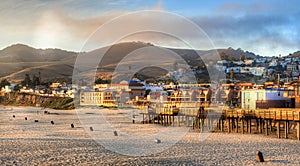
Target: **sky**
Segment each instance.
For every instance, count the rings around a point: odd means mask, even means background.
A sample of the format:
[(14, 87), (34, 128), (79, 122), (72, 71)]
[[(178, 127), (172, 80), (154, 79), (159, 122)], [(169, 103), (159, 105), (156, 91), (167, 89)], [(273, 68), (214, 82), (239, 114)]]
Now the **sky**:
[[(296, 51), (300, 50), (300, 23), (298, 20), (300, 17), (299, 1), (295, 0), (286, 1), (284, 0), (263, 0), (235, 1), (215, 0), (217, 1), (205, 0), (178, 1), (172, 0), (101, 0), (66, 0), (62, 1), (58, 0), (4, 0), (0, 2), (0, 50), (13, 44), (22, 43), (37, 48), (58, 48), (73, 51), (82, 51), (85, 45), (101, 26), (106, 25), (115, 19), (129, 14), (128, 18), (121, 26), (115, 27), (111, 27), (111, 31), (102, 36), (98, 36), (101, 40), (93, 41), (95, 47), (102, 46), (108, 43), (114, 35), (118, 35), (120, 31), (125, 31), (137, 25), (150, 25), (144, 19), (136, 18), (140, 16), (130, 14), (139, 11), (148, 10), (152, 10), (172, 13), (192, 22), (203, 30), (213, 44), (215, 48), (240, 48), (264, 56), (270, 56), (287, 55)], [(172, 38), (156, 34), (145, 33), (143, 34), (135, 35), (131, 38), (127, 37), (128, 40), (139, 40), (169, 47), (181, 47), (180, 43), (176, 42)], [(196, 38), (195, 32), (189, 30), (183, 25), (174, 22), (169, 18), (168, 30), (177, 32), (181, 31), (179, 35), (186, 36), (193, 42), (198, 42), (203, 39)], [(164, 19), (158, 17), (150, 24), (158, 24)], [(200, 49), (213, 49), (208, 47)]]

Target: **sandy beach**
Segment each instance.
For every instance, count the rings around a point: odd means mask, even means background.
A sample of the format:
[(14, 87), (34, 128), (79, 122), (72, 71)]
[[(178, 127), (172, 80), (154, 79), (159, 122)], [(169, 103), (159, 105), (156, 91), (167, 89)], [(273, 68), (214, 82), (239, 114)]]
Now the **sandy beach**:
[[(156, 133), (166, 130), (166, 127), (152, 124), (130, 123), (130, 119), (126, 123), (122, 119), (126, 119), (128, 111), (89, 109), (81, 109), (80, 112), (91, 117), (77, 116), (76, 110), (57, 110), (47, 109), (43, 110), (33, 107), (22, 107), (0, 106), (0, 138), (1, 142), (0, 165), (258, 165), (300, 165), (300, 141), (287, 139), (280, 139), (253, 134), (212, 133), (204, 140), (199, 140), (199, 132), (190, 130), (175, 144), (171, 144), (172, 139), (176, 140), (177, 135), (164, 138), (160, 137), (162, 143), (158, 144), (153, 140)], [(158, 153), (140, 156), (119, 154), (118, 151), (111, 151), (111, 148), (102, 143), (108, 142), (118, 147), (124, 145), (123, 149), (130, 148), (127, 146), (145, 146), (146, 148), (157, 147), (165, 147)], [(104, 128), (100, 121), (89, 120), (90, 118), (99, 116), (99, 111), (107, 114), (106, 121), (118, 132), (118, 136), (113, 135), (110, 129)], [(255, 153), (258, 149), (264, 154), (265, 163), (258, 163), (255, 157)], [(88, 131), (90, 124), (85, 123), (84, 118), (94, 124), (93, 131)], [(150, 136), (145, 139), (136, 141), (132, 138), (144, 138), (144, 136)], [(114, 115), (123, 115), (122, 118), (115, 118)], [(44, 114), (44, 111), (50, 112), (50, 114)], [(70, 124), (74, 124), (74, 128), (71, 128)], [(123, 144), (118, 143), (123, 140)], [(54, 124), (49, 123), (53, 120)]]

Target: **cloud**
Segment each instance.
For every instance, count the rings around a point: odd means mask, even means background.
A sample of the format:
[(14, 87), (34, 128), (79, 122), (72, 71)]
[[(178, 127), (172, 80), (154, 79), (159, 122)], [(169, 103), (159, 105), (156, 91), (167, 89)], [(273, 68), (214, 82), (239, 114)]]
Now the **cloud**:
[[(66, 1), (50, 1), (30, 0), (26, 1), (13, 0), (0, 2), (0, 23), (1, 21), (0, 34), (1, 38), (0, 45), (4, 47), (10, 44), (20, 42), (38, 47), (56, 47), (65, 49), (78, 51), (84, 44), (87, 39), (102, 25), (119, 16), (128, 14), (132, 9), (134, 5), (125, 0), (109, 1), (104, 0), (100, 1), (91, 1), (87, 3), (83, 1), (70, 0)], [(300, 23), (297, 22), (300, 15), (297, 8), (297, 2), (287, 3), (282, 1), (275, 3), (257, 2), (253, 3), (229, 2), (221, 4), (209, 13), (189, 18), (205, 31), (217, 47), (229, 47), (240, 48), (258, 53), (262, 55), (275, 55), (280, 54), (285, 55), (291, 52), (297, 51), (300, 44)], [(112, 32), (122, 32), (133, 28), (138, 25), (147, 25), (163, 23), (169, 23), (165, 30), (175, 31), (195, 42), (200, 41), (193, 32), (187, 31), (186, 25), (174, 22), (172, 19), (159, 18), (153, 19), (148, 22), (142, 17), (135, 17), (127, 20), (119, 27), (111, 27)], [(172, 37), (148, 32), (150, 33), (136, 34), (123, 40), (140, 40), (166, 46), (175, 47), (180, 47), (183, 41), (178, 41)], [(165, 11), (163, 1), (157, 1), (156, 5), (149, 7), (138, 7), (138, 9), (151, 9)], [(114, 34), (108, 33), (98, 37), (99, 41), (95, 41), (95, 46), (102, 45), (96, 42), (108, 40), (119, 33)]]
[[(299, 24), (295, 22), (296, 18), (300, 17), (298, 13), (291, 13), (288, 15), (279, 15), (270, 13), (268, 14), (262, 14), (252, 13), (250, 14), (244, 14), (237, 17), (236, 15), (219, 15), (205, 16), (207, 17), (200, 16), (192, 18), (194, 22), (205, 30), (215, 43), (217, 46), (222, 47), (230, 46), (233, 47), (240, 47), (247, 50), (254, 51), (262, 55), (275, 55), (279, 53), (285, 55), (289, 53), (298, 49), (299, 44), (299, 40), (296, 36), (300, 36), (300, 28)], [(264, 49), (260, 49), (263, 45)]]
[[(98, 1), (88, 1), (90, 2), (70, 0), (64, 1), (51, 1), (29, 0), (27, 1), (13, 0), (11, 1), (6, 1), (0, 4), (0, 19), (1, 23), (0, 32), (1, 39), (0, 44), (3, 47), (20, 42), (41, 48), (50, 47), (56, 47), (64, 49), (74, 50), (78, 51), (91, 34), (94, 32), (102, 25), (112, 19), (129, 12), (126, 10), (122, 10), (122, 8), (130, 9), (134, 3), (129, 3), (125, 0), (120, 0), (110, 1), (106, 0)], [(162, 4), (160, 0), (153, 8), (160, 11), (162, 8)], [(125, 24), (122, 28), (126, 28)]]
[[(91, 1), (88, 3), (83, 3), (83, 1), (65, 0), (67, 1), (45, 1), (33, 0), (25, 1), (14, 0), (10, 1), (5, 1), (0, 3), (0, 23), (1, 21), (0, 33), (1, 39), (0, 44), (2, 48), (12, 44), (19, 43), (23, 43), (31, 45), (35, 47), (43, 48), (54, 47), (72, 50), (78, 50), (90, 34), (94, 31), (102, 24), (108, 20), (117, 16), (120, 15), (121, 11), (111, 11), (103, 4), (107, 3), (103, 1)], [(93, 8), (88, 5), (95, 5)], [(102, 6), (103, 10), (100, 10)]]

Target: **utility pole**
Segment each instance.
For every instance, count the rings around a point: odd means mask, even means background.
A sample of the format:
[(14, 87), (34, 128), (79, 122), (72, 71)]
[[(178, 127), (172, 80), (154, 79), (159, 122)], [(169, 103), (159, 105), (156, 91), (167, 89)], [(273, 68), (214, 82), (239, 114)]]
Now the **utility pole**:
[(279, 88), (280, 82), (280, 74), (279, 73), (277, 74), (278, 78), (278, 84), (277, 82)]

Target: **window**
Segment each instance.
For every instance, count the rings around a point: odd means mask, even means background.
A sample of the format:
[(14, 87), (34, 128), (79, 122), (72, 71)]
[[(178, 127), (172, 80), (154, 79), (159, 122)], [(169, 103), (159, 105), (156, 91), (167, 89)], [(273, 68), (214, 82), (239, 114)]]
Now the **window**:
[(257, 95), (257, 100), (263, 100), (263, 92), (258, 92)]
[(244, 96), (245, 99), (249, 99), (250, 97), (250, 96), (249, 92), (245, 92), (244, 95)]

